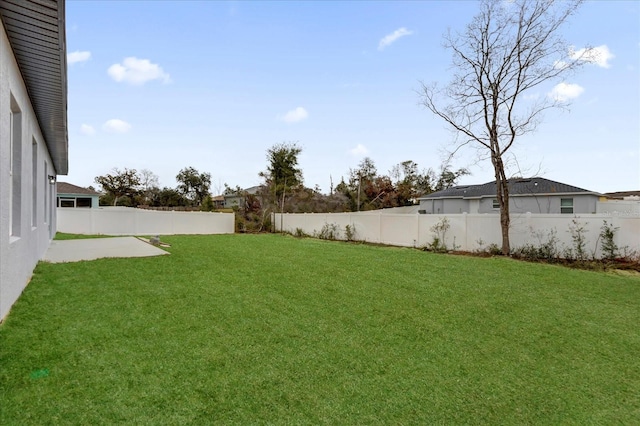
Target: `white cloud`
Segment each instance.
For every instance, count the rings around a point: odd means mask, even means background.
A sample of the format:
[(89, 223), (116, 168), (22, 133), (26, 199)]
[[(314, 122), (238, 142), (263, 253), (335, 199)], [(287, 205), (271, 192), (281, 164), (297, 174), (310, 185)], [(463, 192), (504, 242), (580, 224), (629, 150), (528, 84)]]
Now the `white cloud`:
[(110, 133), (124, 133), (128, 132), (131, 128), (131, 124), (119, 119), (110, 119), (104, 123), (103, 128), (106, 131)]
[(378, 50), (382, 50), (396, 41), (400, 38), (409, 35), (413, 34), (413, 31), (408, 30), (403, 26), (392, 33), (387, 35), (381, 39), (379, 43)]
[(610, 68), (609, 61), (615, 57), (610, 51), (607, 45), (602, 45), (597, 47), (591, 48), (583, 48), (575, 51), (571, 48), (569, 57), (574, 60), (581, 60), (587, 62), (592, 63), (604, 68)]
[(309, 114), (306, 109), (302, 107), (298, 107), (294, 109), (287, 112), (284, 116), (280, 117), (281, 120), (287, 123), (293, 123), (301, 121), (307, 119)]
[(565, 61), (558, 60), (554, 62), (554, 68), (557, 69), (561, 69), (566, 68), (569, 64)]
[(584, 92), (584, 88), (577, 84), (571, 84), (562, 82), (556, 85), (548, 94), (548, 96), (559, 102), (565, 102), (578, 97)]
[(76, 51), (67, 54), (67, 62), (70, 66), (76, 63), (88, 61), (91, 57), (91, 52), (89, 51)]
[(152, 63), (147, 59), (139, 59), (135, 57), (128, 57), (123, 60), (122, 64), (114, 64), (108, 68), (107, 72), (109, 76), (118, 82), (126, 82), (135, 85), (141, 85), (149, 81), (158, 80), (168, 84), (171, 80), (169, 74), (165, 73), (163, 69), (157, 64)]
[(363, 157), (369, 154), (369, 150), (363, 145), (362, 144), (358, 144), (357, 146), (349, 151), (350, 154), (355, 157)]
[(95, 130), (91, 125), (83, 124), (82, 124), (80, 129), (82, 133), (86, 135), (91, 136), (95, 134)]

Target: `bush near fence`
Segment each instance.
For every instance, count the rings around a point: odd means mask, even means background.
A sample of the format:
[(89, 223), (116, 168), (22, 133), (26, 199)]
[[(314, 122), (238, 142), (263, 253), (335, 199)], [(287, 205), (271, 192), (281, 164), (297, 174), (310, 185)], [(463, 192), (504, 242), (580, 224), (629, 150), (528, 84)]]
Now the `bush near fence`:
[(57, 208), (57, 231), (67, 233), (93, 235), (161, 235), (184, 234), (223, 234), (234, 233), (234, 213), (167, 211), (144, 210), (135, 208), (119, 207), (106, 207), (102, 208)]
[[(345, 231), (349, 225), (351, 239), (367, 242), (409, 247), (426, 247), (433, 243), (436, 234), (432, 229), (446, 217), (449, 225), (444, 242), (447, 248), (470, 252), (483, 250), (492, 244), (501, 245), (501, 229), (498, 215), (486, 214), (459, 214), (437, 215), (411, 214), (388, 214), (383, 212), (374, 213), (328, 213), (286, 214), (275, 213), (273, 217), (274, 230), (300, 235), (304, 234), (318, 236), (325, 225), (331, 225), (336, 239), (347, 240)], [(574, 244), (570, 227), (576, 223), (583, 227), (584, 249), (595, 258), (603, 257), (600, 234), (605, 220), (616, 232), (613, 240), (621, 250), (640, 252), (640, 216), (605, 214), (568, 215), (564, 214), (535, 214), (528, 213), (511, 215), (510, 240), (512, 249), (530, 244), (542, 246), (554, 232), (560, 250), (572, 248)]]

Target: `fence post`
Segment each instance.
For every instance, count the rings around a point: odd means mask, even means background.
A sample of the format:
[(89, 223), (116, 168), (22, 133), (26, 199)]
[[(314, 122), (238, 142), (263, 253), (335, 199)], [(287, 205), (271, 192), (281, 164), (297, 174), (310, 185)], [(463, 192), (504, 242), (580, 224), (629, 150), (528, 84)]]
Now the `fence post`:
[(460, 248), (464, 251), (468, 251), (469, 243), (468, 239), (469, 240), (470, 236), (468, 230), (468, 219), (467, 212), (463, 212), (464, 226), (463, 231), (464, 229), (464, 234), (463, 247)]

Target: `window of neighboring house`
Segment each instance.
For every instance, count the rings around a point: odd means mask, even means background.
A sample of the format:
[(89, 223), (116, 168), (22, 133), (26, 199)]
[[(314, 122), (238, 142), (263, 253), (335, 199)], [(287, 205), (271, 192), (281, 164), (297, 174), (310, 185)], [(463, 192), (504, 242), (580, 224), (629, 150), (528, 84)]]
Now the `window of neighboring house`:
[(9, 169), (10, 179), (11, 204), (10, 213), (10, 235), (13, 237), (19, 237), (21, 232), (21, 209), (22, 181), (22, 120), (21, 111), (14, 97), (10, 96), (10, 165)]
[(38, 147), (37, 143), (35, 139), (32, 140), (32, 227), (37, 227), (37, 211), (38, 213), (37, 204), (38, 199), (37, 192), (38, 160), (37, 155)]
[(75, 203), (76, 200), (73, 198), (62, 198), (58, 197), (58, 207), (70, 207), (72, 208), (76, 206)]
[(574, 210), (573, 205), (573, 198), (561, 198), (561, 206), (560, 210), (562, 214), (573, 214)]
[(492, 204), (492, 208), (495, 209), (499, 209), (500, 207), (499, 203), (497, 199), (493, 199)]
[(92, 204), (92, 199), (90, 198), (77, 198), (76, 201), (76, 207), (81, 208), (91, 208)]

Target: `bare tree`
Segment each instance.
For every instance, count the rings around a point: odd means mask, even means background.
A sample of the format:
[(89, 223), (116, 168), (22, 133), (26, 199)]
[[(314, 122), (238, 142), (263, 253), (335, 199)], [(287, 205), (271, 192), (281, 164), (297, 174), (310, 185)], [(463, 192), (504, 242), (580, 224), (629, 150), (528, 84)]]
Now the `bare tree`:
[(152, 203), (153, 194), (159, 192), (159, 177), (149, 169), (143, 169), (139, 171), (140, 188), (140, 192), (143, 198), (143, 203), (149, 205)]
[(506, 255), (510, 253), (509, 232), (509, 192), (504, 156), (520, 136), (535, 130), (544, 111), (553, 107), (566, 106), (566, 99), (540, 96), (536, 99), (525, 98), (525, 93), (546, 83), (557, 80), (586, 61), (593, 60), (593, 50), (587, 49), (576, 52), (571, 51), (560, 36), (559, 29), (579, 7), (581, 0), (515, 0), (508, 2), (501, 0), (482, 0), (480, 10), (462, 34), (445, 34), (445, 48), (452, 50), (453, 79), (443, 90), (434, 85), (422, 85), (422, 103), (433, 113), (444, 120), (458, 135), (452, 155), (464, 146), (473, 145), (490, 158), (495, 172), (497, 197), (500, 207), (500, 218), (502, 233), (502, 252)]

